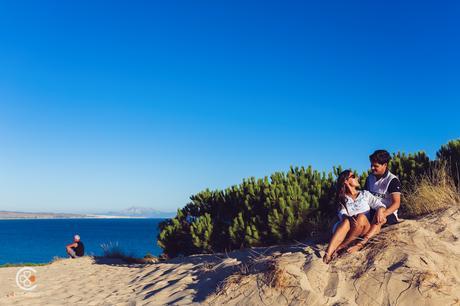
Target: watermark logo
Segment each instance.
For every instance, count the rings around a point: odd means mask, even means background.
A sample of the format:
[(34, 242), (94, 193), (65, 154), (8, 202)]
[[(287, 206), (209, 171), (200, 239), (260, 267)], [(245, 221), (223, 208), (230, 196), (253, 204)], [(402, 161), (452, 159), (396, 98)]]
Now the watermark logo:
[(16, 283), (19, 288), (23, 290), (29, 291), (34, 290), (37, 286), (37, 271), (34, 269), (30, 267), (24, 267), (19, 270), (16, 275)]

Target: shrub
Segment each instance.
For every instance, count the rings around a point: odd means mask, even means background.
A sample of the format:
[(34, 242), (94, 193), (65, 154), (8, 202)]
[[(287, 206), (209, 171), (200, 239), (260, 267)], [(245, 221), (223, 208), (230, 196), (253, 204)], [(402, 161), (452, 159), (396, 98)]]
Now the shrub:
[(437, 153), (437, 159), (444, 161), (448, 164), (450, 173), (453, 178), (457, 188), (460, 184), (460, 139), (456, 139), (448, 142), (447, 144), (441, 146), (440, 150)]
[(340, 167), (327, 174), (316, 171), (309, 167), (291, 167), (288, 172), (277, 172), (268, 177), (261, 179), (250, 178), (244, 179), (242, 183), (223, 190), (212, 191), (207, 189), (191, 197), (191, 202), (179, 210), (176, 217), (163, 221), (160, 225), (160, 232), (158, 236), (158, 244), (169, 257), (199, 253), (206, 253), (222, 251), (244, 247), (264, 245), (308, 237), (316, 233), (320, 219), (324, 221), (331, 219), (336, 216), (336, 208), (332, 200), (335, 174), (341, 171)]
[[(329, 233), (329, 226), (335, 222), (338, 207), (334, 201), (334, 186), (337, 175), (343, 170), (340, 166), (327, 173), (314, 170), (310, 167), (292, 167), (286, 172), (275, 172), (269, 177), (258, 179), (253, 177), (243, 180), (241, 184), (232, 186), (224, 190), (205, 190), (191, 197), (189, 203), (183, 208), (178, 210), (176, 217), (161, 222), (158, 237), (158, 244), (163, 250), (164, 257), (226, 251), (238, 248), (269, 245), (277, 243), (304, 239), (323, 233)], [(457, 165), (460, 147), (460, 140), (455, 140), (442, 147), (438, 153), (438, 161), (431, 161), (423, 151), (413, 154), (395, 153), (389, 165), (389, 170), (400, 178), (403, 192), (401, 212), (411, 216), (415, 216), (433, 211), (451, 204), (455, 196), (452, 192), (452, 177), (448, 178), (448, 171), (439, 166), (444, 159), (449, 159), (449, 165)], [(364, 172), (359, 181), (363, 187), (368, 172)]]
[(191, 224), (191, 234), (194, 246), (206, 252), (212, 252), (212, 240), (213, 224), (211, 219), (211, 215), (209, 213), (205, 213), (203, 216), (199, 217), (196, 221)]
[(393, 155), (392, 159), (389, 164), (389, 170), (398, 177), (401, 182), (403, 188), (410, 188), (411, 185), (413, 185), (416, 178), (424, 174), (430, 167), (431, 162), (425, 152), (420, 151), (413, 154), (397, 153)]
[(192, 222), (191, 217), (188, 217), (184, 212), (186, 208), (179, 210), (175, 218), (163, 220), (159, 225), (159, 231), (157, 243), (163, 249), (165, 254), (169, 257), (175, 257), (181, 255), (188, 255), (193, 254), (197, 251), (195, 246), (193, 244), (190, 228)]

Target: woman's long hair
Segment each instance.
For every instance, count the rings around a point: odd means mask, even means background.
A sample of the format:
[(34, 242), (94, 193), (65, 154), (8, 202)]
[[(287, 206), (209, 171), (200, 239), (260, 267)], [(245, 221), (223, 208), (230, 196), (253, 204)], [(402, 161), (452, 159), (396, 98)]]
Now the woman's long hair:
[(349, 214), (348, 209), (346, 205), (347, 201), (346, 194), (346, 189), (345, 182), (349, 177), (352, 172), (351, 170), (344, 170), (339, 174), (336, 185), (336, 195), (335, 199), (339, 210), (343, 207), (347, 212), (347, 214)]

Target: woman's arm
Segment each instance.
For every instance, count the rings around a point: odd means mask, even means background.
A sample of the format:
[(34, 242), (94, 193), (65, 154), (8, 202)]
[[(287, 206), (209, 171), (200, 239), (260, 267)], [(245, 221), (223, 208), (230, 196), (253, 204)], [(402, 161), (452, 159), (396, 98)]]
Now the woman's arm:
[(380, 208), (382, 208), (386, 209), (386, 208), (385, 204), (381, 201), (381, 199), (375, 196), (371, 193), (367, 191), (366, 192), (368, 203), (369, 205), (372, 209), (377, 210)]

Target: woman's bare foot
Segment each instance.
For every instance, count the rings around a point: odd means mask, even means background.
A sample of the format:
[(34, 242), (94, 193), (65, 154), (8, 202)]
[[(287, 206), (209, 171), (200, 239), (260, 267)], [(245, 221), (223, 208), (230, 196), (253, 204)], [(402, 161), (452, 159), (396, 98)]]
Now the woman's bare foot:
[(340, 244), (342, 245), (339, 245), (335, 251), (335, 253), (342, 253), (342, 250), (346, 248), (346, 245)]
[(332, 255), (330, 255), (326, 253), (323, 258), (323, 262), (326, 264), (329, 264), (330, 263), (332, 259)]
[(364, 241), (361, 241), (357, 243), (353, 246), (352, 246), (347, 249), (347, 253), (350, 253), (348, 254), (354, 253), (362, 249), (365, 245), (365, 244), (367, 241), (362, 240)]
[(338, 250), (334, 251), (331, 255), (329, 255), (326, 253), (323, 258), (323, 262), (327, 264), (328, 264), (332, 261), (336, 259), (339, 255), (337, 251)]

